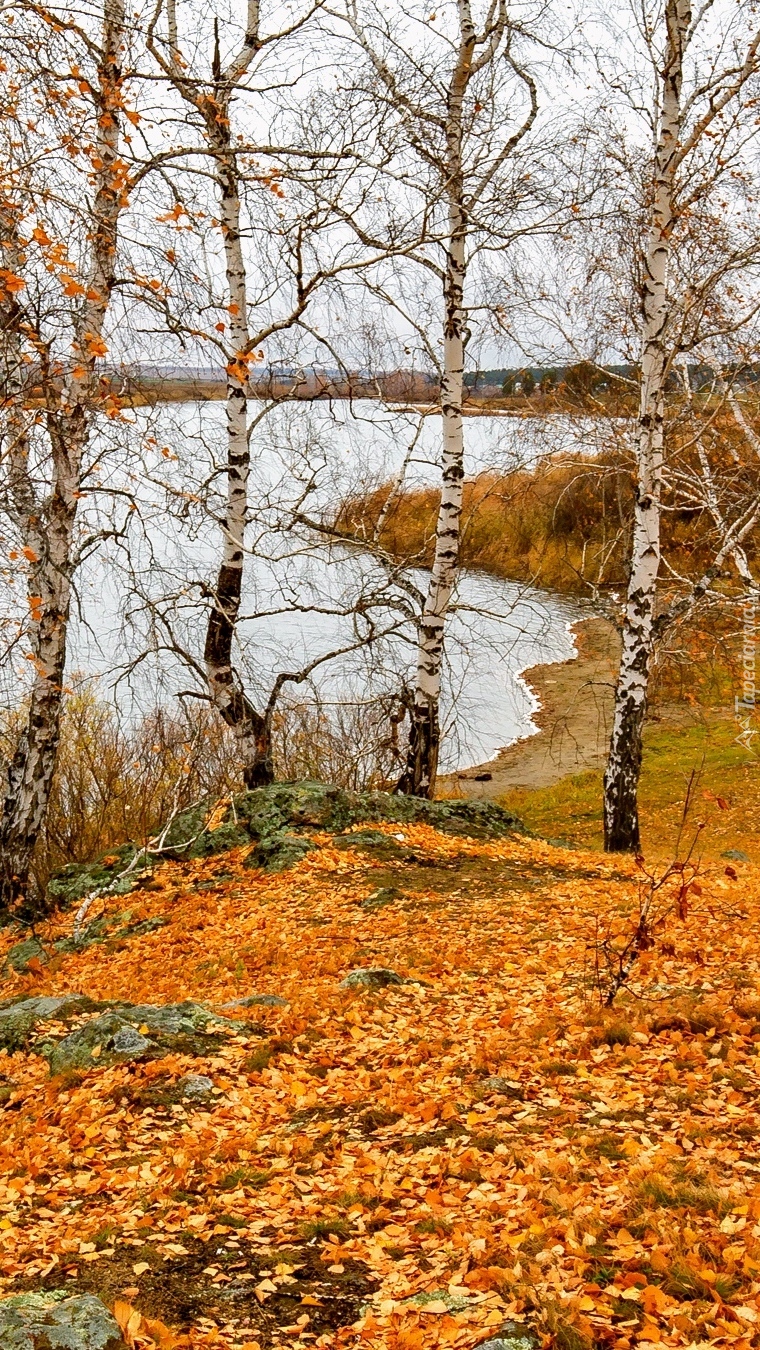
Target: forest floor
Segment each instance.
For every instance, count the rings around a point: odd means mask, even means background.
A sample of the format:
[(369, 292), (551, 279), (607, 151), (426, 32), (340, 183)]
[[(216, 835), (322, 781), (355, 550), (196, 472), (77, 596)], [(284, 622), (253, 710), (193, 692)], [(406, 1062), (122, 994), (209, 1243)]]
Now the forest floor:
[[(29, 963), (24, 974), (4, 967), (7, 999), (79, 991), (92, 998), (159, 1004), (195, 999), (220, 1014), (230, 1000), (263, 996), (205, 1052), (174, 1052), (136, 1063), (95, 1063), (51, 1077), (36, 1044), (0, 1056), (0, 1287), (3, 1293), (50, 1287), (98, 1293), (117, 1313), (134, 1347), (368, 1347), (389, 1350), (479, 1346), (511, 1320), (534, 1327), (545, 1345), (572, 1350), (728, 1345), (751, 1350), (760, 1330), (760, 946), (760, 871), (739, 861), (706, 863), (690, 892), (662, 890), (662, 923), (611, 1011), (603, 1009), (595, 974), (635, 927), (642, 883), (633, 860), (559, 847), (519, 834), (490, 842), (440, 833), (430, 826), (386, 824), (329, 838), (288, 871), (271, 874), (245, 867), (246, 848), (192, 862), (159, 864), (136, 893), (97, 902), (112, 911), (128, 906), (132, 935)], [(341, 981), (356, 967), (392, 969), (404, 981), (381, 988), (343, 988)], [(73, 928), (71, 911), (37, 929), (46, 946)], [(182, 1092), (188, 1073), (208, 1080), (197, 1101)]]

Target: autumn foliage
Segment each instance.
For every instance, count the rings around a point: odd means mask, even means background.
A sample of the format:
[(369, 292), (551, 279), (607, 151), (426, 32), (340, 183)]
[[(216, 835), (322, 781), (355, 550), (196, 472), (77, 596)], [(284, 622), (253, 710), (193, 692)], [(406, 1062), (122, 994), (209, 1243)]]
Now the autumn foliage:
[[(758, 997), (756, 871), (742, 864), (705, 866), (679, 917), (671, 911), (609, 1012), (594, 993), (594, 953), (601, 919), (611, 940), (624, 940), (637, 913), (636, 866), (517, 835), (494, 843), (442, 835), (429, 826), (373, 825), (386, 853), (373, 855), (364, 829), (323, 843), (292, 870), (273, 875), (245, 868), (245, 849), (197, 862), (161, 864), (132, 896), (99, 901), (98, 908), (169, 920), (162, 930), (63, 956), (5, 980), (9, 997), (79, 989), (92, 997), (165, 1002), (193, 999), (215, 1008), (252, 993), (275, 995), (287, 1004), (239, 1010), (240, 1031), (203, 1060), (180, 1055), (49, 1079), (44, 1061), (32, 1054), (3, 1055), (4, 1103), (0, 1136), (0, 1270), (4, 1290), (44, 1286), (95, 1290), (111, 1305), (138, 1350), (152, 1346), (357, 1346), (393, 1350), (477, 1345), (512, 1317), (563, 1350), (600, 1346), (754, 1345), (760, 1318), (760, 1190), (756, 1178)], [(356, 966), (393, 968), (406, 982), (375, 992), (341, 988), (341, 979)], [(196, 1105), (171, 1093), (187, 1073), (207, 1075), (214, 1083), (209, 1099)], [(44, 943), (72, 929), (65, 913), (38, 931)]]

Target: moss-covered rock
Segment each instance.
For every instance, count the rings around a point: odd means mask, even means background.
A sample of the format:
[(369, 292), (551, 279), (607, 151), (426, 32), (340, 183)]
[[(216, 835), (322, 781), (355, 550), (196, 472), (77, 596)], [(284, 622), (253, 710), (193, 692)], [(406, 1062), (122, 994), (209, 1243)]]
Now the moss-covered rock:
[(251, 868), (262, 868), (268, 871), (280, 871), (295, 865), (314, 847), (313, 841), (307, 837), (300, 836), (287, 829), (280, 829), (269, 835), (264, 836), (247, 856), (244, 865)]
[[(433, 801), (381, 792), (361, 793), (310, 781), (275, 784), (240, 794), (229, 806), (225, 816), (212, 831), (204, 827), (213, 803), (205, 802), (177, 816), (167, 833), (161, 858), (193, 859), (211, 856), (241, 846), (254, 844), (245, 865), (276, 871), (296, 864), (314, 845), (309, 833), (314, 830), (339, 835), (362, 823), (429, 824), (446, 833), (477, 838), (499, 838), (523, 829), (518, 817), (492, 802), (463, 800)], [(146, 853), (127, 877), (121, 875), (135, 856), (136, 846), (129, 844), (94, 863), (70, 865), (49, 884), (50, 899), (61, 906), (74, 903), (93, 890), (104, 890), (112, 894), (127, 893), (140, 879), (141, 871), (160, 860)], [(363, 842), (381, 844), (380, 832), (364, 831)]]
[(98, 1016), (89, 1020), (61, 1039), (48, 1038), (37, 1041), (32, 1048), (47, 1059), (53, 1075), (103, 1064), (137, 1061), (162, 1057), (171, 1052), (201, 1056), (214, 1053), (225, 1035), (240, 1031), (240, 1024), (218, 1016), (201, 1005), (189, 1001), (179, 1004), (149, 1005), (114, 1004)]
[(112, 894), (126, 894), (133, 888), (136, 877), (133, 873), (119, 881), (119, 877), (133, 859), (137, 850), (134, 844), (128, 843), (117, 850), (112, 850), (96, 861), (82, 864), (70, 864), (48, 882), (48, 895), (54, 904), (61, 908), (65, 908), (79, 901), (92, 892), (107, 889)]
[(72, 1296), (65, 1289), (17, 1294), (0, 1301), (0, 1345), (5, 1350), (127, 1350), (115, 1318), (99, 1299), (90, 1294)]
[(384, 822), (404, 824), (425, 822), (447, 833), (488, 837), (500, 837), (523, 828), (516, 816), (491, 802), (462, 800), (434, 801), (382, 792), (359, 793), (306, 780), (302, 782), (277, 784), (248, 792), (235, 800), (235, 813), (239, 821), (245, 821), (251, 836), (260, 839), (284, 828), (298, 829), (313, 828), (337, 834), (361, 823)]
[(499, 1332), (494, 1336), (478, 1345), (474, 1350), (538, 1350), (540, 1339), (535, 1331), (525, 1324), (509, 1320), (505, 1322)]
[(406, 983), (393, 969), (379, 967), (371, 968), (357, 968), (350, 972), (340, 983), (341, 988), (350, 990), (357, 989), (366, 989), (375, 990), (395, 985), (399, 986)]
[(41, 941), (36, 936), (32, 936), (11, 947), (6, 955), (5, 964), (6, 972), (9, 967), (18, 973), (24, 973), (28, 971), (30, 961), (34, 961), (44, 965), (48, 963), (49, 956)]
[(76, 939), (72, 936), (60, 939), (53, 944), (55, 951), (66, 954), (82, 951), (95, 944), (116, 940), (123, 940), (160, 930), (171, 921), (165, 916), (155, 916), (139, 921), (131, 921), (130, 910), (122, 913), (106, 914), (99, 916), (84, 927)]
[(268, 994), (255, 994), (237, 999), (222, 1005), (222, 1012), (228, 1012), (235, 1016), (241, 1016), (245, 1010), (258, 1006), (272, 1008), (284, 1008), (289, 1005), (288, 1000), (278, 995)]
[(55, 1019), (62, 1021), (97, 1007), (95, 1003), (84, 995), (75, 993), (55, 996), (22, 997), (0, 1006), (0, 1046), (9, 1053), (27, 1047), (39, 1023)]

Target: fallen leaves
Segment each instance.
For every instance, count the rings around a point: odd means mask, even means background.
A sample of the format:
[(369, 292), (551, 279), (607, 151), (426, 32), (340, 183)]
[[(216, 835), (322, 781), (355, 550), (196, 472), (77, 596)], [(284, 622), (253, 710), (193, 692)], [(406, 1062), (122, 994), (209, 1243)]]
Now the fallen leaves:
[[(623, 864), (517, 837), (491, 844), (441, 835), (427, 826), (378, 828), (404, 844), (397, 868), (328, 838), (291, 871), (273, 875), (247, 870), (242, 853), (156, 869), (149, 889), (107, 904), (132, 907), (132, 920), (164, 916), (169, 926), (125, 941), (72, 954), (35, 974), (35, 993), (80, 989), (94, 997), (167, 1002), (193, 997), (217, 1007), (252, 990), (285, 996), (288, 1006), (246, 1008), (239, 1032), (201, 1060), (177, 1053), (147, 1064), (102, 1066), (68, 1081), (48, 1081), (43, 1061), (32, 1055), (2, 1056), (0, 1071), (15, 1085), (0, 1126), (0, 1271), (6, 1289), (41, 1280), (106, 1290), (119, 1272), (122, 1328), (136, 1346), (351, 1345), (387, 1350), (477, 1345), (509, 1318), (528, 1321), (565, 1346), (724, 1343), (746, 1350), (757, 1333), (760, 1285), (759, 1076), (760, 978), (753, 923), (737, 923), (722, 891), (722, 866), (702, 876), (687, 917), (649, 951), (611, 1016), (596, 1009), (583, 961), (596, 919), (635, 913), (635, 885)], [(389, 966), (410, 982), (377, 991), (340, 990), (348, 969)], [(171, 1086), (187, 1073), (211, 1075), (215, 1093), (205, 1102), (178, 1101)], [(747, 915), (759, 913), (760, 885), (750, 870), (738, 882)], [(365, 897), (397, 881), (396, 898), (380, 910), (363, 910)], [(27, 992), (31, 976), (9, 976), (8, 994)]]

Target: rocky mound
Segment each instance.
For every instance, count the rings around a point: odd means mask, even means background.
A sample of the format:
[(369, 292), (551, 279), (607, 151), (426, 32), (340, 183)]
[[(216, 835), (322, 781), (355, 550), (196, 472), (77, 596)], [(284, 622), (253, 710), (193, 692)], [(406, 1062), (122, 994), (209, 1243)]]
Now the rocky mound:
[[(119, 1062), (123, 1063), (160, 1058), (170, 1053), (203, 1056), (214, 1052), (226, 1036), (240, 1031), (240, 1022), (231, 1020), (189, 1000), (179, 1004), (157, 1005), (110, 1001), (96, 1002), (84, 995), (72, 993), (55, 996), (22, 997), (0, 1005), (0, 1049), (11, 1053), (20, 1050), (30, 1051), (47, 1059), (52, 1074)], [(246, 1022), (246, 1030), (256, 1032), (259, 1028)]]
[[(167, 832), (160, 856), (181, 861), (206, 857), (253, 843), (245, 865), (275, 871), (293, 865), (314, 847), (313, 833), (340, 835), (365, 821), (405, 824), (427, 823), (444, 833), (479, 839), (500, 838), (524, 829), (517, 816), (492, 802), (459, 800), (433, 801), (381, 792), (360, 793), (309, 781), (294, 783), (280, 783), (237, 795), (221, 813), (208, 802), (177, 816)], [(148, 852), (138, 858), (135, 844), (128, 844), (92, 864), (70, 865), (50, 883), (49, 894), (54, 903), (64, 906), (75, 902), (92, 891), (104, 889), (115, 895), (131, 890), (138, 871), (158, 860)]]

